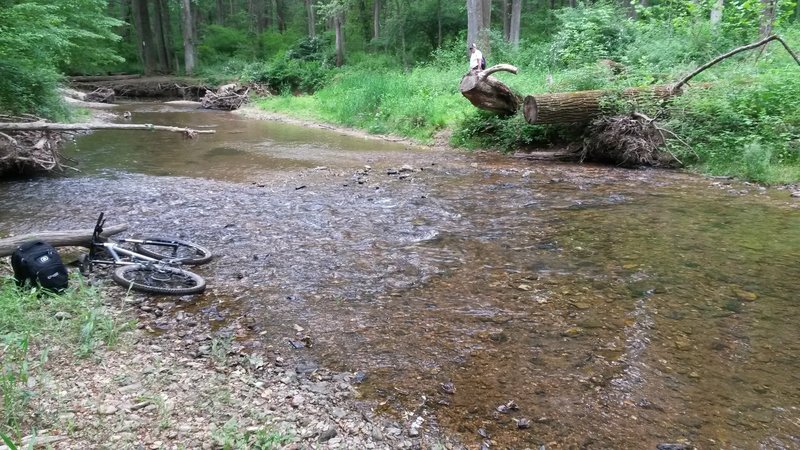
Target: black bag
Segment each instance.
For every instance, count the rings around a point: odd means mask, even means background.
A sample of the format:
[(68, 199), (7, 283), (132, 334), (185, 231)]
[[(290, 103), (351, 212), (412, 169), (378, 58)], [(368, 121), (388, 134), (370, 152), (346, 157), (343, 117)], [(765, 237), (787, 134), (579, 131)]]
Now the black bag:
[(482, 56), (480, 66), (481, 70), (484, 70), (486, 67), (486, 62), (485, 57)]
[(68, 286), (68, 272), (59, 255), (52, 245), (42, 241), (29, 241), (20, 245), (12, 255), (11, 262), (17, 284), (21, 287), (27, 281), (34, 285), (56, 292), (63, 292)]

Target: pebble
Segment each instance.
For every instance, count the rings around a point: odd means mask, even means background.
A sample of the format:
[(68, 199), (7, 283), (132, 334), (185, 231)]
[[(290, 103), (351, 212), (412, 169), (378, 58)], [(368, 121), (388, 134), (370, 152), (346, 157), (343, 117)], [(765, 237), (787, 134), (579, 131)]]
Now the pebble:
[(115, 414), (118, 410), (117, 406), (114, 404), (107, 403), (102, 405), (98, 408), (98, 413), (104, 415), (111, 415)]
[(296, 408), (300, 406), (304, 403), (305, 400), (303, 396), (299, 395), (294, 395), (296, 396), (293, 396), (291, 401), (291, 405)]

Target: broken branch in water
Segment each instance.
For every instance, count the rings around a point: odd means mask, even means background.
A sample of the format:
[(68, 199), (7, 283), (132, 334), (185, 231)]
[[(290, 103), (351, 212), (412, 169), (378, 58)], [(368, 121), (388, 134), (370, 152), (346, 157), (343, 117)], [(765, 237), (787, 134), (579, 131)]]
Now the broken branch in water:
[(32, 122), (0, 123), (0, 130), (11, 131), (72, 131), (113, 129), (120, 130), (147, 130), (158, 131), (181, 132), (186, 136), (192, 138), (199, 134), (213, 134), (216, 130), (196, 130), (188, 128), (147, 124), (102, 124), (80, 123), (73, 124), (51, 123), (42, 121)]

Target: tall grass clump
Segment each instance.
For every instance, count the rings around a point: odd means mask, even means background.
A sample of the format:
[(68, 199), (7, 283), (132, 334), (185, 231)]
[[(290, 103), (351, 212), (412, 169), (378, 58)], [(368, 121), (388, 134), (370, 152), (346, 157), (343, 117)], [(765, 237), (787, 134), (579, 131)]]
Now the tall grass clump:
[(54, 294), (37, 288), (17, 287), (12, 278), (4, 275), (0, 280), (0, 391), (3, 403), (0, 412), (0, 433), (19, 438), (26, 426), (37, 426), (29, 422), (34, 415), (30, 411), (29, 402), (36, 394), (36, 384), (28, 383), (31, 378), (38, 379), (46, 369), (49, 350), (56, 347), (69, 351), (79, 357), (89, 355), (100, 345), (111, 345), (116, 342), (124, 329), (130, 327), (132, 323), (123, 323), (114, 318), (103, 308), (100, 294), (95, 290), (79, 284), (71, 287), (63, 294)]
[(715, 81), (710, 90), (691, 90), (685, 95), (675, 100), (670, 126), (693, 148), (690, 152), (686, 147), (674, 149), (702, 170), (716, 174), (729, 174), (759, 182), (788, 182), (800, 179), (800, 70), (794, 62), (775, 53), (784, 50), (774, 46), (770, 54), (756, 66), (734, 66), (730, 64), (721, 69), (729, 72), (727, 79)]

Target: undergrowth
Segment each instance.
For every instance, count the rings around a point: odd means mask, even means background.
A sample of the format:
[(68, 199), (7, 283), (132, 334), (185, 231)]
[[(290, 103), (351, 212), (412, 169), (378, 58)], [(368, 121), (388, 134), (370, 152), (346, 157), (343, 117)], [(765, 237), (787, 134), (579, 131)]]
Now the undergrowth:
[(0, 392), (4, 406), (0, 412), (0, 433), (18, 441), (26, 429), (37, 427), (30, 409), (30, 401), (36, 396), (39, 385), (29, 381), (41, 378), (47, 371), (50, 349), (59, 348), (61, 353), (65, 350), (78, 358), (92, 355), (100, 345), (111, 346), (119, 340), (122, 332), (134, 325), (129, 322), (121, 322), (110, 315), (102, 305), (102, 298), (98, 291), (81, 284), (79, 279), (71, 279), (72, 286), (62, 294), (55, 294), (36, 288), (18, 287), (10, 276), (2, 276), (0, 280), (0, 364)]

